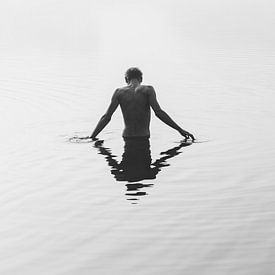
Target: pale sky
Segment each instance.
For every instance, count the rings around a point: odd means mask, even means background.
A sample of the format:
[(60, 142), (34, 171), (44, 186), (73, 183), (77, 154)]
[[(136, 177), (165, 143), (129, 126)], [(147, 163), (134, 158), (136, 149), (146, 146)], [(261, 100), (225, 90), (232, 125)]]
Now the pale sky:
[(55, 50), (69, 49), (74, 50), (94, 50), (103, 48), (107, 49), (120, 43), (120, 49), (124, 50), (130, 47), (134, 47), (139, 51), (145, 51), (149, 50), (149, 54), (160, 43), (169, 47), (169, 38), (173, 45), (177, 42), (192, 46), (203, 44), (206, 48), (208, 44), (252, 45), (259, 45), (265, 48), (274, 48), (275, 43), (274, 26), (275, 3), (271, 0), (200, 0), (193, 1), (181, 0), (154, 0), (148, 1), (142, 0), (138, 1), (120, 0), (115, 1), (107, 0), (12, 0), (6, 1), (2, 0), (0, 6), (0, 46), (13, 49), (24, 48), (37, 48)]

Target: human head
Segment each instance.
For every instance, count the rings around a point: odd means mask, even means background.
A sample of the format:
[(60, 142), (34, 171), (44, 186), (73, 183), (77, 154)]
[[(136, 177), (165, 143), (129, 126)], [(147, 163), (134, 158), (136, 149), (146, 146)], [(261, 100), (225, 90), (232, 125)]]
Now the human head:
[(136, 67), (132, 67), (128, 69), (125, 74), (125, 80), (128, 85), (132, 79), (136, 79), (141, 82), (142, 82), (142, 72)]

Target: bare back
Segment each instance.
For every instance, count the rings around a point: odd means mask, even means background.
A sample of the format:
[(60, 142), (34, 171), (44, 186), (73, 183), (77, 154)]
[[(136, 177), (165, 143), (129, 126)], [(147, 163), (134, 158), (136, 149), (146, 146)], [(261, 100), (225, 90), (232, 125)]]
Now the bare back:
[(149, 131), (151, 113), (150, 115), (150, 105), (148, 93), (150, 93), (150, 86), (139, 85), (135, 87), (133, 86), (128, 86), (118, 89), (117, 94), (118, 101), (121, 108), (124, 120), (125, 127), (123, 133), (123, 137), (136, 137), (145, 136), (150, 137), (150, 129)]
[(104, 128), (109, 122), (118, 105), (120, 105), (124, 120), (125, 127), (123, 133), (123, 137), (150, 137), (150, 132), (149, 128), (151, 115), (150, 111), (150, 107), (152, 108), (156, 116), (167, 125), (176, 130), (187, 139), (188, 138), (195, 140), (194, 136), (190, 133), (184, 130), (172, 120), (166, 112), (162, 110), (157, 100), (155, 91), (152, 86), (140, 85), (140, 80), (135, 79), (127, 86), (122, 88), (116, 89), (112, 97), (111, 102), (105, 114), (102, 116), (92, 134), (90, 138), (95, 138)]

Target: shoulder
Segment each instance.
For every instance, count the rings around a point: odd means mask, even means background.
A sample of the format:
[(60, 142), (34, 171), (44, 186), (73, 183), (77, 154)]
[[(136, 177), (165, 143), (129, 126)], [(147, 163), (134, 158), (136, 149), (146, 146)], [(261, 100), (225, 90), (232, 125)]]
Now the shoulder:
[(151, 90), (149, 89), (154, 89), (152, 85), (141, 85), (139, 86), (143, 89)]
[(124, 88), (124, 87), (120, 88), (116, 88), (114, 92), (114, 96), (118, 96), (122, 93), (123, 93), (125, 89)]
[(125, 87), (121, 87), (116, 89), (115, 92), (115, 93), (119, 93), (117, 94), (122, 93), (128, 90), (128, 88), (126, 85)]
[(149, 92), (154, 92), (155, 91), (153, 86), (151, 85), (143, 85), (145, 90)]
[(127, 87), (119, 87), (121, 88), (117, 88), (115, 91), (115, 94), (120, 95), (124, 94), (127, 90)]
[(113, 94), (113, 99), (119, 100), (120, 99), (124, 98), (125, 92), (127, 91), (127, 87), (123, 87), (115, 89), (115, 90)]
[(155, 91), (153, 86), (151, 85), (143, 85), (143, 88), (146, 93), (146, 94), (151, 95), (155, 94)]

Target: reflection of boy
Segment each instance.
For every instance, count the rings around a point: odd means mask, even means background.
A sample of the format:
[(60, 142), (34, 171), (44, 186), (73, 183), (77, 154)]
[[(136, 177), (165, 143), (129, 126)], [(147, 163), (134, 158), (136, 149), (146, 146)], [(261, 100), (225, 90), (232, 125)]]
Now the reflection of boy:
[(149, 138), (139, 137), (129, 138), (125, 139), (124, 152), (122, 156), (122, 160), (119, 166), (119, 170), (117, 173), (113, 173), (118, 181), (125, 180), (130, 182), (137, 181), (145, 179), (155, 179), (157, 172), (156, 168), (151, 168), (151, 163), (152, 159), (151, 158), (150, 145)]
[(103, 147), (103, 140), (96, 141), (94, 146), (99, 150), (100, 154), (104, 155), (107, 162), (111, 168), (111, 172), (114, 176), (117, 181), (126, 181), (131, 182), (140, 181), (146, 179), (155, 179), (158, 173), (162, 167), (169, 166), (165, 161), (181, 153), (179, 150), (183, 147), (189, 146), (193, 143), (189, 142), (181, 142), (179, 145), (161, 153), (162, 157), (158, 159), (152, 163), (151, 155), (149, 138), (139, 137), (140, 138), (134, 137), (136, 138), (129, 138), (125, 140), (124, 152), (122, 156), (122, 160), (119, 164), (112, 154), (111, 149)]

